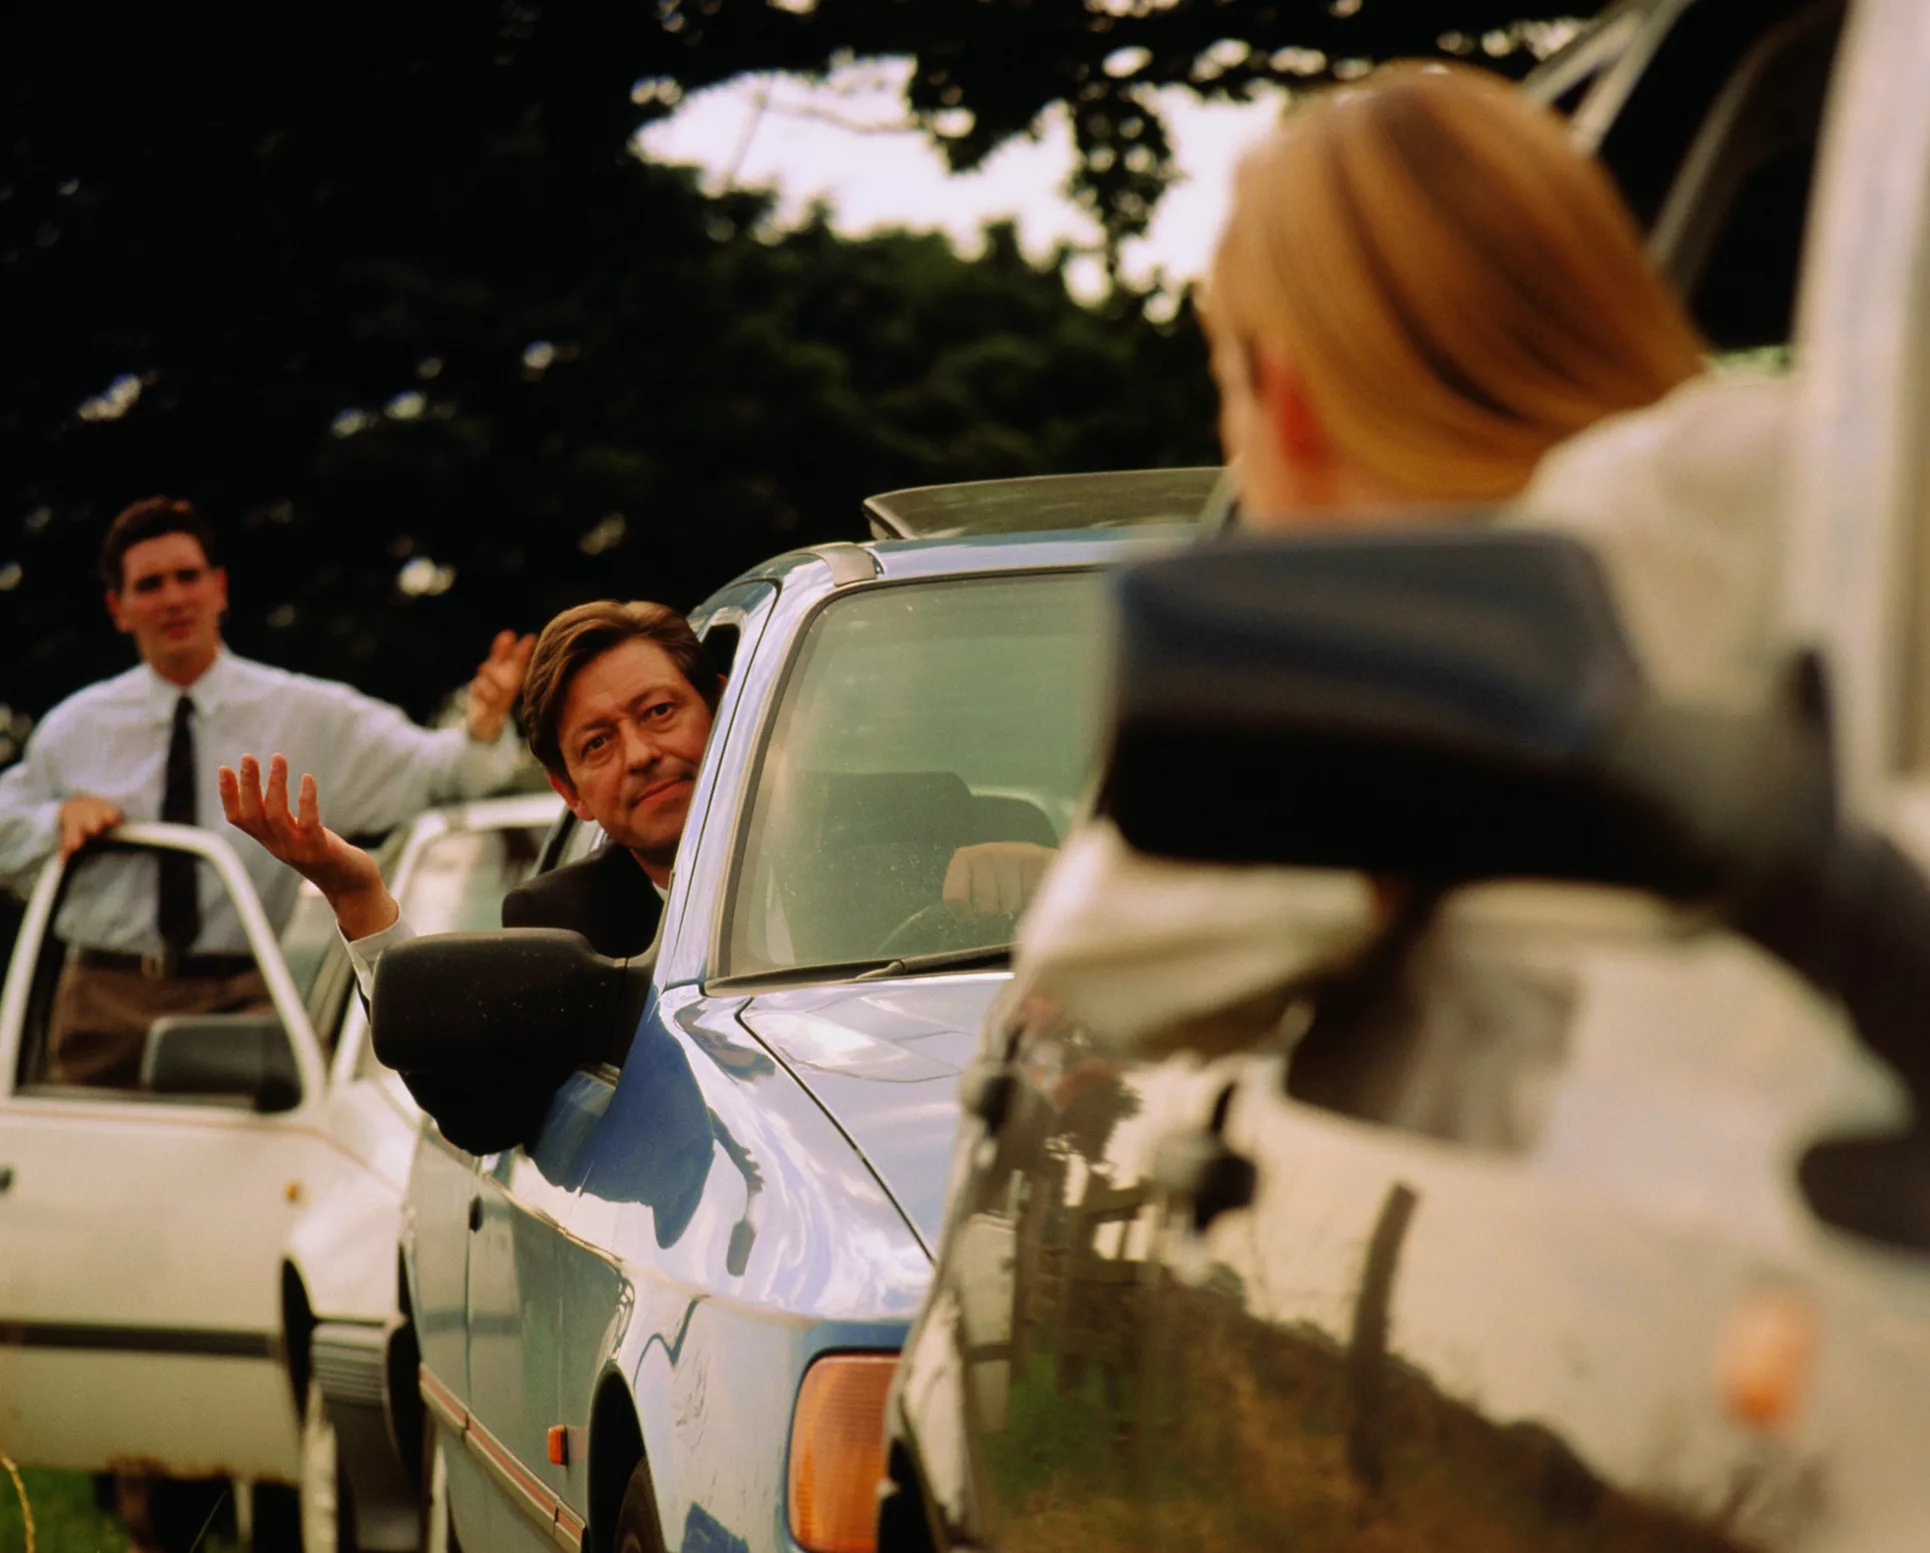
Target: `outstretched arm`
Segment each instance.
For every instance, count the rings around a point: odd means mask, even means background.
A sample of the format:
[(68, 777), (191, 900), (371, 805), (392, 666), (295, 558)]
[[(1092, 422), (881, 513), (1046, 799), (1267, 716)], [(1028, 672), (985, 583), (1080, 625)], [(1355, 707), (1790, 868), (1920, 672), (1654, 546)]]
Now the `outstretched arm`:
[(296, 811), (291, 812), (288, 801), (288, 764), (278, 753), (271, 758), (265, 790), (255, 756), (243, 755), (238, 772), (224, 765), (218, 772), (219, 791), (226, 818), (279, 860), (316, 885), (330, 905), (345, 939), (358, 940), (394, 925), (400, 909), (383, 882), (373, 858), (321, 824), (317, 783), (311, 774), (301, 777)]

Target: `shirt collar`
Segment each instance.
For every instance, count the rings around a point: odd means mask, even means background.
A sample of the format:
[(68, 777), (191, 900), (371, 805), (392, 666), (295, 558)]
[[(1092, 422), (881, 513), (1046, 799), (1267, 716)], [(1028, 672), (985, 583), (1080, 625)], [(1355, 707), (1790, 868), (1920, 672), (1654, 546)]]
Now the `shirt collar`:
[(226, 699), (232, 695), (239, 660), (222, 644), (211, 666), (189, 686), (183, 687), (161, 676), (145, 661), (141, 666), (145, 676), (145, 696), (149, 709), (157, 721), (171, 724), (179, 697), (186, 694), (198, 718), (204, 718), (218, 710)]

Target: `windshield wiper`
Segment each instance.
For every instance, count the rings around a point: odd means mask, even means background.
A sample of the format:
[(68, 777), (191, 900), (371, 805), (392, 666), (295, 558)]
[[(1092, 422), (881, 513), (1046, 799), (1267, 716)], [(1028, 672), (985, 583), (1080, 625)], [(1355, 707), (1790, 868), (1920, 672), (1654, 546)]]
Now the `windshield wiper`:
[(1014, 948), (1010, 942), (958, 950), (903, 957), (879, 963), (852, 978), (858, 981), (880, 980), (943, 971), (1008, 965)]
[(872, 981), (944, 971), (1003, 966), (1010, 962), (1013, 945), (1005, 943), (922, 955), (796, 965), (715, 978), (706, 985), (718, 991), (750, 990), (762, 987), (831, 981)]

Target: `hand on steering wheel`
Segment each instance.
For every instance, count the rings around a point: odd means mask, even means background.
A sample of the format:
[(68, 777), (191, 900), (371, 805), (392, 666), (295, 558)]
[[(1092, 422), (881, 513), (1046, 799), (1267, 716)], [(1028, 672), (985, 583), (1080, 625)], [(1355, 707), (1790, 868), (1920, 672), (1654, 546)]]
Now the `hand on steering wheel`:
[(1046, 869), (1057, 855), (1055, 849), (1026, 842), (987, 842), (959, 848), (949, 862), (942, 890), (942, 902), (960, 922), (991, 916), (1016, 917), (1034, 892)]

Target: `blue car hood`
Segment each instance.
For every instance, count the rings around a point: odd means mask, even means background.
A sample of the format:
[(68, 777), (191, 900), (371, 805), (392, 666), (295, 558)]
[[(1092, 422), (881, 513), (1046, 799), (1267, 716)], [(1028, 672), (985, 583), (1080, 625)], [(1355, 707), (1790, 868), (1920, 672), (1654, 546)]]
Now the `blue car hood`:
[(948, 1169), (959, 1116), (959, 1074), (977, 1049), (983, 1016), (1008, 978), (1002, 973), (946, 975), (851, 986), (795, 988), (756, 995), (737, 1016), (820, 1102), (865, 1156), (929, 1250), (937, 1244), (943, 1213)]

